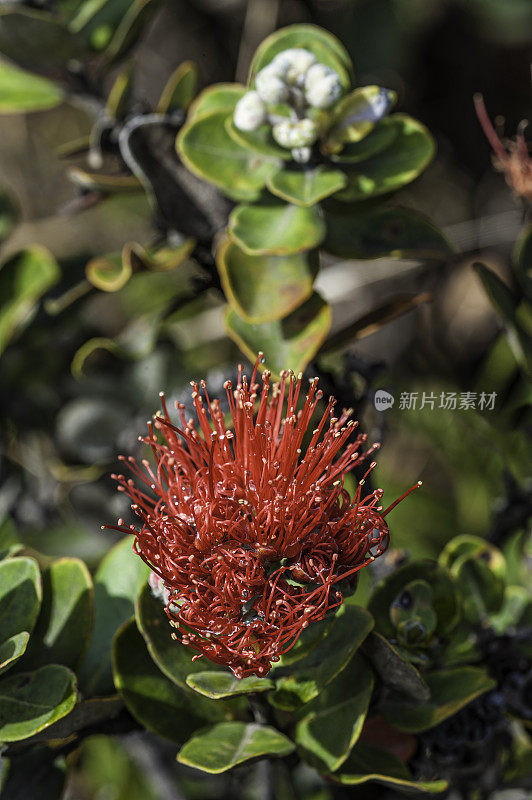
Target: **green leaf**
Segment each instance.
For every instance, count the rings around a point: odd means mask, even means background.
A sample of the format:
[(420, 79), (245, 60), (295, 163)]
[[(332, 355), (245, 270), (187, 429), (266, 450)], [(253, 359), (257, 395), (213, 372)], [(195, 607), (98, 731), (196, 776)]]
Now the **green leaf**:
[(416, 668), (405, 659), (393, 646), (388, 640), (376, 632), (372, 632), (363, 644), (363, 651), (372, 664), (383, 684), (414, 699), (426, 701), (431, 696), (427, 685)]
[(522, 231), (516, 244), (513, 260), (514, 260), (516, 276), (527, 297), (529, 302), (532, 302), (532, 224), (528, 224)]
[(427, 128), (419, 122), (403, 114), (397, 114), (390, 118), (399, 121), (400, 125), (399, 133), (390, 146), (373, 157), (357, 165), (357, 169), (348, 170), (349, 183), (347, 187), (336, 195), (338, 199), (348, 201), (361, 200), (396, 191), (414, 180), (429, 164), (435, 153), (435, 143)]
[(266, 38), (257, 49), (251, 64), (248, 82), (252, 83), (255, 75), (265, 66), (270, 63), (277, 54), (287, 49), (294, 48), (308, 49), (315, 54), (319, 62), (323, 63), (337, 71), (344, 87), (348, 88), (351, 82), (352, 72), (351, 60), (347, 51), (337, 38), (319, 26), (308, 24), (295, 24), (276, 31)]
[(120, 71), (112, 86), (107, 99), (105, 109), (105, 113), (110, 119), (121, 120), (126, 116), (130, 102), (133, 88), (134, 66), (134, 62), (131, 61)]
[(377, 584), (367, 607), (375, 619), (376, 630), (387, 638), (393, 638), (396, 634), (395, 627), (390, 618), (390, 607), (395, 599), (406, 585), (412, 581), (419, 579), (427, 581), (432, 588), (433, 597), (432, 603), (438, 619), (436, 631), (440, 634), (445, 634), (454, 628), (459, 621), (461, 610), (460, 598), (456, 584), (449, 572), (434, 561), (426, 559), (420, 559), (407, 564)]
[(186, 681), (187, 685), (195, 691), (203, 695), (212, 699), (219, 699), (244, 694), (267, 691), (274, 688), (275, 684), (271, 679), (254, 677), (253, 676), (241, 679), (234, 678), (234, 675), (228, 672), (210, 671), (202, 671), (188, 676)]
[(198, 75), (198, 68), (196, 63), (192, 61), (184, 61), (179, 66), (172, 74), (164, 88), (157, 106), (157, 113), (166, 114), (171, 112), (176, 109), (187, 109), (197, 93)]
[(522, 313), (523, 307), (506, 284), (490, 269), (480, 263), (474, 263), (473, 268), (477, 273), (488, 296), (497, 313), (501, 316), (506, 327), (509, 341), (517, 361), (522, 367), (532, 372), (532, 336), (526, 326), (522, 325), (523, 318)]
[(318, 695), (348, 663), (373, 628), (373, 620), (367, 611), (357, 606), (344, 605), (337, 614), (334, 623), (325, 639), (304, 658), (292, 667), (286, 667), (277, 671), (276, 689), (269, 698), (273, 705), (279, 708), (290, 711), (298, 708)]
[(297, 723), (295, 737), (298, 748), (306, 760), (321, 771), (335, 771), (344, 762), (361, 733), (373, 689), (373, 675), (365, 660), (356, 654), (346, 667), (313, 702), (305, 706), (305, 716)]
[(247, 253), (253, 255), (273, 254), (278, 255), (287, 255), (315, 248), (325, 237), (326, 230), (324, 222), (318, 208), (306, 208), (277, 201), (271, 201), (253, 205), (241, 205), (234, 209), (229, 218), (229, 232), (233, 240)]
[(187, 676), (204, 671), (207, 667), (214, 671), (222, 668), (203, 659), (192, 661), (195, 651), (172, 638), (173, 630), (164, 609), (162, 601), (153, 595), (150, 587), (147, 583), (141, 589), (136, 600), (135, 611), (138, 628), (146, 643), (150, 656), (161, 671), (172, 681), (183, 689), (187, 689)]
[(40, 613), (24, 663), (24, 669), (33, 668), (49, 663), (60, 663), (75, 670), (89, 645), (92, 633), (93, 619), (93, 588), (90, 574), (85, 564), (79, 559), (66, 557), (52, 562), (43, 573), (43, 599)]
[(249, 760), (264, 757), (283, 757), (294, 751), (294, 744), (283, 734), (272, 727), (242, 722), (224, 722), (198, 732), (182, 747), (178, 755), (179, 762), (213, 774), (221, 773)]
[(151, 271), (170, 271), (175, 269), (188, 259), (192, 252), (195, 246), (195, 240), (189, 237), (180, 244), (176, 246), (164, 246), (147, 250), (139, 244), (135, 242), (127, 243), (122, 250), (122, 259), (130, 264), (132, 270), (138, 266)]
[(46, 78), (32, 74), (12, 64), (1, 62), (0, 67), (0, 113), (24, 113), (47, 110), (56, 106), (62, 102), (63, 94), (58, 86)]
[(448, 784), (446, 780), (420, 781), (415, 780), (403, 762), (394, 754), (389, 751), (359, 741), (348, 759), (343, 765), (341, 771), (329, 777), (345, 785), (359, 785), (374, 781), (393, 789), (405, 790), (410, 794), (440, 793), (446, 790)]
[[(121, 626), (114, 639), (112, 649), (113, 676), (116, 687), (121, 694), (129, 711), (141, 724), (154, 733), (176, 742), (183, 742), (192, 732), (205, 723), (205, 719), (196, 716), (195, 699), (190, 700), (191, 692), (186, 692), (171, 681), (161, 672), (152, 660), (147, 650), (143, 639), (133, 619)], [(213, 704), (213, 717), (217, 716), (217, 705)]]
[(229, 112), (233, 111), (238, 101), (246, 92), (246, 87), (240, 84), (234, 83), (219, 83), (211, 86), (202, 91), (190, 106), (187, 122), (189, 123), (199, 117), (214, 112), (224, 111)]
[(237, 312), (245, 321), (253, 323), (272, 322), (288, 315), (312, 295), (314, 281), (319, 269), (319, 257), (316, 251), (280, 256), (271, 255), (253, 256), (246, 253), (227, 236), (221, 243), (217, 251), (216, 260), (225, 295)]
[(327, 154), (339, 152), (345, 143), (357, 143), (363, 139), (373, 130), (375, 126), (396, 102), (396, 96), (395, 92), (373, 85), (358, 88), (338, 102), (333, 111), (331, 127), (322, 146), (323, 151)]
[(279, 159), (255, 154), (232, 139), (226, 128), (226, 121), (229, 115), (225, 109), (197, 115), (184, 125), (177, 137), (177, 150), (186, 167), (202, 179), (210, 181), (220, 188), (229, 196), (238, 200), (256, 200), (268, 177), (279, 168)]
[(134, 0), (126, 6), (125, 12), (121, 17), (109, 43), (105, 48), (105, 60), (108, 65), (115, 63), (124, 57), (146, 27), (148, 22), (159, 6), (159, 0)]
[(134, 537), (128, 535), (110, 550), (102, 561), (95, 574), (94, 581), (94, 601), (95, 607), (94, 632), (89, 649), (81, 665), (79, 672), (80, 684), (85, 694), (107, 694), (113, 692), (114, 686), (112, 678), (110, 648), (115, 631), (134, 613), (134, 603), (139, 590), (148, 577), (149, 569), (133, 550)]
[(30, 637), (28, 632), (23, 631), (8, 638), (0, 644), (0, 674), (4, 673), (19, 660), (26, 650), (28, 642)]
[(443, 259), (453, 252), (452, 246), (440, 230), (427, 217), (416, 211), (398, 206), (365, 208), (338, 203), (325, 208), (327, 235), (322, 247), (325, 251), (342, 258), (371, 259), (387, 256), (399, 258), (432, 258)]
[(8, 343), (29, 321), (39, 300), (60, 278), (59, 266), (50, 252), (41, 246), (32, 246), (9, 257), (0, 267), (0, 295), (2, 299), (2, 307), (0, 311), (0, 353), (4, 350)]
[(78, 734), (85, 729), (92, 728), (106, 724), (115, 719), (125, 708), (123, 700), (119, 695), (115, 694), (110, 696), (94, 698), (78, 702), (70, 713), (45, 729), (37, 733), (28, 740), (26, 744), (54, 743), (58, 740), (65, 741)]
[(506, 563), (501, 551), (480, 537), (468, 535), (460, 535), (449, 541), (439, 556), (439, 563), (448, 568), (455, 579), (464, 600), (464, 617), (474, 625), (485, 620), (488, 615), (499, 611), (503, 603), (506, 580)]
[(245, 355), (254, 362), (258, 351), (263, 351), (265, 356), (265, 365), (277, 377), (283, 369), (292, 369), (296, 375), (303, 370), (316, 354), (327, 336), (331, 322), (331, 309), (315, 291), (307, 301), (288, 316), (281, 320), (269, 323), (248, 323), (238, 315), (236, 311), (229, 308), (226, 314), (226, 325), (228, 334), (237, 344)]
[(425, 679), (431, 694), (430, 701), (417, 704), (407, 703), (399, 699), (388, 699), (382, 702), (379, 709), (392, 725), (400, 730), (413, 733), (422, 732), (437, 725), (460, 710), (478, 696), (495, 687), (496, 683), (484, 670), (472, 667), (460, 667), (426, 674)]
[(154, 663), (168, 679), (182, 689), (182, 693), (194, 706), (194, 714), (210, 720), (223, 718), (226, 713), (239, 706), (238, 701), (232, 703), (222, 702), (215, 704), (196, 695), (189, 689), (188, 678), (209, 669), (211, 674), (217, 672), (222, 675), (226, 674), (222, 666), (203, 659), (191, 660), (196, 653), (193, 649), (185, 646), (178, 640), (171, 637), (173, 631), (161, 600), (153, 596), (150, 588), (147, 583), (139, 592), (135, 607), (137, 626), (144, 639), (149, 653)]
[(302, 169), (286, 168), (272, 175), (267, 182), (267, 187), (272, 193), (288, 202), (305, 207), (313, 206), (321, 200), (343, 188), (347, 183), (347, 175), (341, 170), (331, 168), (323, 165), (312, 168)]
[(76, 703), (76, 686), (75, 675), (67, 668), (61, 665), (47, 665), (33, 672), (21, 673), (0, 679), (0, 742), (20, 741), (44, 729), (69, 713)]
[(40, 573), (36, 561), (26, 557), (14, 557), (0, 563), (0, 642), (4, 642), (13, 636), (23, 631), (31, 632), (35, 626), (42, 598), (42, 589)]
[(88, 262), (85, 269), (87, 280), (95, 287), (103, 291), (110, 292), (114, 292), (123, 288), (130, 278), (132, 274), (131, 263), (122, 258), (122, 252), (95, 257)]
[(258, 154), (278, 158), (282, 160), (291, 160), (292, 156), (291, 151), (282, 147), (274, 140), (271, 131), (272, 129), (270, 124), (264, 124), (254, 131), (242, 131), (234, 126), (233, 115), (227, 117), (225, 124), (230, 137), (240, 145)]
[(365, 160), (374, 156), (390, 146), (397, 136), (401, 128), (400, 121), (394, 116), (382, 118), (370, 132), (359, 141), (345, 144), (339, 152), (329, 154), (329, 157), (333, 162), (348, 166)]

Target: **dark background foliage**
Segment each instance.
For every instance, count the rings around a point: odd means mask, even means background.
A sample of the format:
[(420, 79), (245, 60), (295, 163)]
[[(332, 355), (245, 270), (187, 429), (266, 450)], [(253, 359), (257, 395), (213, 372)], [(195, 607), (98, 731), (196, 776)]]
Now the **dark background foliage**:
[[(525, 0), (167, 0), (145, 24), (135, 49), (134, 107), (141, 111), (154, 107), (170, 73), (185, 59), (199, 63), (201, 84), (245, 79), (254, 49), (273, 29), (296, 22), (315, 22), (338, 36), (352, 57), (357, 85), (376, 83), (397, 91), (399, 107), (426, 123), (438, 142), (438, 156), (421, 178), (400, 193), (408, 204), (430, 216), (454, 244), (459, 253), (444, 264), (388, 260), (351, 262), (332, 260), (318, 280), (334, 311), (333, 333), (400, 293), (431, 292), (432, 300), (348, 347), (316, 358), (309, 367), (346, 405), (355, 405), (371, 438), (384, 441), (375, 481), (391, 496), (421, 478), (425, 488), (393, 512), (392, 557), (435, 557), (455, 534), (474, 534), (504, 545), (509, 534), (525, 528), (530, 514), (530, 382), (516, 377), (514, 359), (505, 349), (501, 323), (471, 265), (480, 259), (505, 280), (512, 281), (511, 254), (524, 220), (524, 208), (492, 166), (490, 150), (474, 113), (473, 94), (481, 91), (491, 116), (510, 137), (529, 114), (532, 10)], [(49, 556), (80, 556), (94, 569), (117, 537), (99, 526), (124, 513), (125, 506), (110, 480), (117, 452), (134, 453), (138, 435), (156, 406), (159, 389), (184, 401), (190, 379), (206, 375), (214, 396), (242, 356), (222, 330), (219, 289), (207, 246), (196, 254), (203, 269), (185, 269), (171, 290), (163, 283), (121, 294), (86, 291), (86, 264), (92, 258), (119, 251), (127, 240), (149, 245), (159, 233), (144, 193), (118, 194), (102, 202), (97, 191), (79, 193), (57, 148), (90, 132), (93, 110), (105, 101), (118, 70), (103, 75), (91, 56), (77, 82), (70, 75), (71, 100), (47, 112), (1, 116), (0, 167), (2, 185), (17, 208), (18, 223), (2, 248), (3, 258), (34, 243), (45, 245), (61, 263), (61, 277), (1, 357), (0, 390), (2, 422), (0, 517), (10, 517), (25, 545)], [(175, 764), (175, 747), (140, 732), (131, 733), (120, 718), (103, 731), (96, 730), (70, 758), (67, 800), (161, 800), (186, 798), (265, 797), (262, 765), (251, 775), (242, 768), (218, 779)], [(398, 401), (402, 392), (498, 392), (495, 412), (402, 410)], [(299, 776), (306, 798), (396, 797), (386, 788), (328, 789), (309, 772)], [(200, 214), (223, 221), (225, 206), (203, 189), (196, 206), (182, 209), (182, 231), (196, 233)], [(94, 351), (77, 371), (73, 359), (81, 346), (95, 337), (120, 340), (123, 352)], [(51, 61), (29, 53), (18, 55), (24, 67), (56, 79), (59, 71)], [(12, 773), (9, 799), (39, 796), (22, 775)], [(378, 413), (369, 399), (378, 386), (394, 393), (394, 409)], [(367, 599), (374, 578), (366, 576), (358, 591), (361, 604)], [(38, 786), (40, 751), (36, 751), (34, 776)], [(523, 800), (528, 795), (516, 793), (500, 800)], [(462, 718), (460, 731), (474, 723)]]

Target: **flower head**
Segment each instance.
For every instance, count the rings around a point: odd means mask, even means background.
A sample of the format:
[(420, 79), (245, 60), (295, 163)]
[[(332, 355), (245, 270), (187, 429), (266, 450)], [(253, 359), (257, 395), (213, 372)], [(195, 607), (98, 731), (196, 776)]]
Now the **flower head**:
[[(353, 588), (358, 571), (382, 554), (389, 544), (389, 531), (380, 502), (383, 493), (379, 488), (362, 498), (362, 479), (352, 500), (344, 487), (344, 475), (367, 458), (377, 446), (361, 452), (367, 436), (357, 433), (357, 424), (349, 419), (349, 410), (334, 417), (335, 400), (331, 397), (315, 428), (308, 430), (322, 395), (315, 379), (311, 380), (306, 398), (301, 400), (302, 380), (287, 372), (274, 384), (267, 369), (262, 375), (262, 388), (257, 379), (258, 360), (249, 382), (240, 367), (236, 388), (226, 381), (225, 386), (232, 426), (227, 426), (219, 400), (210, 400), (204, 382), (192, 384), (197, 423), (185, 417), (183, 404), (176, 404), (180, 425), (172, 423), (163, 394), (162, 407), (142, 441), (152, 448), (156, 466), (126, 459), (139, 485), (122, 475), (115, 475), (119, 488), (133, 500), (132, 508), (141, 521), (139, 530), (120, 521), (114, 528), (135, 535), (134, 549), (155, 573), (153, 585), (166, 602), (166, 611), (182, 643), (215, 662), (229, 666), (237, 677), (267, 675), (272, 663), (293, 646), (303, 631), (342, 604), (342, 590)], [(365, 475), (376, 465), (372, 461)]]
[(503, 143), (494, 128), (488, 115), (482, 95), (478, 94), (474, 97), (476, 113), (485, 135), (494, 151), (494, 165), (497, 171), (503, 172), (507, 183), (513, 191), (516, 196), (530, 203), (532, 202), (532, 159), (529, 152), (529, 148), (524, 136), (524, 131), (527, 125), (526, 121), (520, 125), (515, 140), (507, 140)]

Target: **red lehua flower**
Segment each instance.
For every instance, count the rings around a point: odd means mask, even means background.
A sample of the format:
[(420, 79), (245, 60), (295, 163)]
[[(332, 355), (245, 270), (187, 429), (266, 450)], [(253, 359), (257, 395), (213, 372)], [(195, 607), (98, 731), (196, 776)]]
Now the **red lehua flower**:
[(386, 550), (390, 537), (384, 514), (380, 505), (382, 490), (378, 489), (361, 499), (362, 479), (352, 500), (343, 486), (345, 474), (369, 456), (378, 445), (359, 452), (367, 437), (360, 433), (347, 445), (358, 424), (349, 420), (350, 410), (334, 418), (332, 397), (305, 450), (302, 442), (322, 394), (313, 378), (301, 410), (296, 410), (302, 382), (287, 372), (270, 387), (270, 372), (262, 373), (262, 391), (256, 381), (258, 360), (249, 384), (240, 367), (236, 390), (228, 380), (225, 384), (233, 428), (228, 429), (218, 400), (209, 400), (203, 380), (206, 409), (197, 382), (192, 384), (199, 431), (192, 420), (185, 420), (183, 404), (176, 404), (182, 427), (172, 423), (162, 394), (163, 413), (157, 413), (146, 437), (140, 437), (154, 452), (156, 470), (144, 459), (142, 468), (130, 457), (127, 466), (147, 489), (137, 488), (132, 480), (117, 474), (119, 489), (129, 495), (142, 524), (140, 532), (120, 521), (112, 528), (135, 534), (135, 550), (159, 577), (168, 593), (166, 611), (181, 640), (209, 660), (229, 666), (237, 677), (267, 675), (272, 663), (295, 644), (304, 629), (341, 605), (340, 581), (355, 583), (357, 572)]
[(532, 202), (532, 159), (529, 153), (529, 148), (524, 136), (524, 131), (528, 124), (525, 120), (520, 124), (515, 140), (507, 140), (503, 143), (497, 133), (488, 115), (482, 95), (476, 94), (474, 98), (476, 113), (485, 135), (493, 150), (495, 156), (494, 163), (496, 170), (504, 173), (506, 181), (516, 196), (521, 198), (530, 203)]

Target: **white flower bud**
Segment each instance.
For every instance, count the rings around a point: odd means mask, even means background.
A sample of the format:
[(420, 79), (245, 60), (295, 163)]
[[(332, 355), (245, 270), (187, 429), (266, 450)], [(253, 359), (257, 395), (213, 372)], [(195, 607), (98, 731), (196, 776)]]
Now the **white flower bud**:
[(340, 98), (342, 91), (342, 86), (338, 74), (326, 65), (320, 63), (316, 63), (310, 67), (305, 76), (305, 97), (310, 106), (323, 109), (329, 108)]
[(317, 60), (315, 55), (311, 52), (302, 48), (291, 48), (280, 53), (273, 59), (272, 63), (277, 70), (281, 72), (287, 82), (293, 85), (302, 85), (304, 80), (305, 73)]
[(293, 148), (291, 152), (292, 157), (295, 162), (300, 163), (307, 163), (310, 159), (312, 151), (310, 147), (303, 147), (299, 148)]
[(283, 79), (279, 71), (274, 64), (271, 64), (258, 72), (255, 79), (256, 89), (262, 100), (266, 103), (271, 103), (275, 104), (284, 102), (288, 98), (289, 92), (289, 88)]
[(272, 132), (274, 139), (283, 147), (291, 149), (305, 147), (311, 145), (316, 141), (317, 135), (317, 126), (311, 119), (295, 120), (289, 120), (287, 119), (274, 125)]
[(240, 99), (236, 105), (233, 118), (235, 127), (243, 131), (255, 131), (266, 119), (266, 107), (262, 99), (256, 91), (249, 91)]

